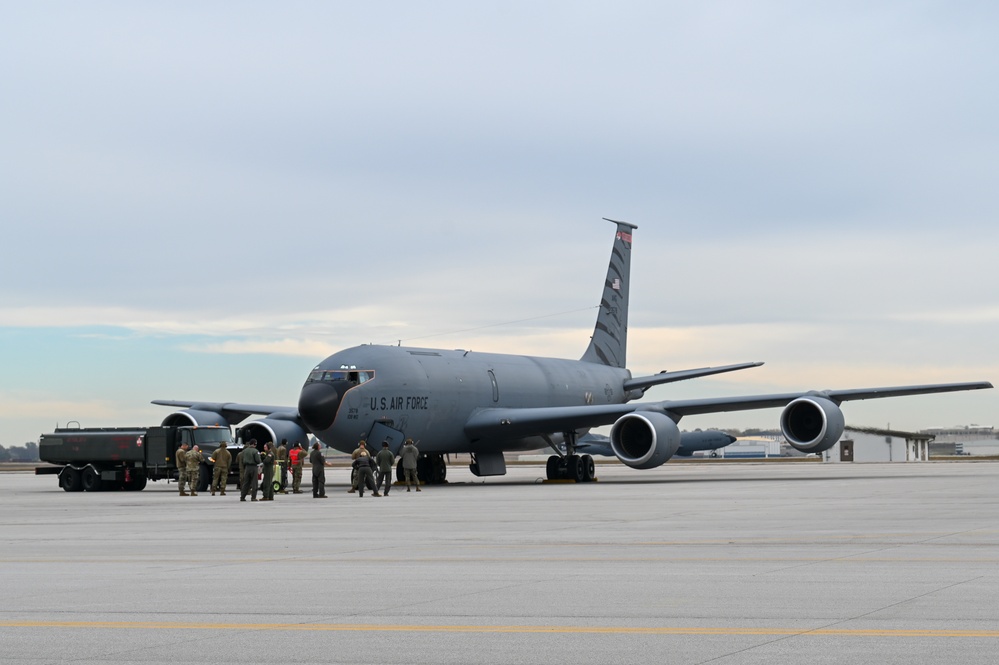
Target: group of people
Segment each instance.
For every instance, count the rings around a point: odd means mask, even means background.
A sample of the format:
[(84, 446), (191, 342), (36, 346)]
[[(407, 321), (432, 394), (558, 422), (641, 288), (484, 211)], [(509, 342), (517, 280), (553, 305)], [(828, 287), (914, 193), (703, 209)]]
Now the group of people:
[[(372, 496), (380, 497), (379, 489), (384, 487), (384, 496), (388, 496), (392, 483), (391, 477), (395, 463), (395, 454), (391, 451), (389, 441), (383, 441), (381, 450), (374, 456), (366, 448), (366, 441), (362, 439), (352, 454), (352, 469), (350, 493), (358, 493), (359, 497), (363, 497), (365, 489), (372, 489)], [(407, 438), (400, 451), (405, 484), (407, 491), (411, 491), (411, 482), (415, 487), (417, 492), (421, 491), (417, 471), (417, 461), (420, 453), (412, 439)]]
[[(300, 494), (306, 451), (300, 442), (289, 450), (286, 438), (275, 448), (271, 442), (265, 442), (261, 450), (257, 449), (257, 439), (250, 439), (236, 458), (239, 465), (240, 500), (245, 502), (248, 495), (256, 502), (258, 491), (262, 493), (262, 501), (273, 501), (275, 493), (287, 494), (287, 474), (290, 465), (292, 475), (292, 494)], [(384, 496), (388, 495), (392, 484), (391, 477), (396, 458), (386, 439), (377, 455), (370, 455), (362, 438), (352, 455), (351, 491), (363, 497), (365, 489), (371, 489), (374, 496), (383, 496), (378, 489), (384, 485)], [(184, 443), (177, 449), (175, 456), (178, 473), (179, 492), (181, 496), (196, 496), (200, 475), (200, 466), (206, 459), (198, 446)], [(217, 491), (224, 496), (232, 458), (225, 442), (221, 442), (218, 449), (206, 460), (214, 466), (210, 487), (213, 497)], [(325, 458), (317, 441), (307, 455), (311, 465), (313, 498), (327, 498), (325, 486), (325, 467), (332, 466)], [(421, 491), (417, 471), (419, 452), (412, 439), (406, 439), (400, 453), (407, 491), (413, 483), (417, 492)]]

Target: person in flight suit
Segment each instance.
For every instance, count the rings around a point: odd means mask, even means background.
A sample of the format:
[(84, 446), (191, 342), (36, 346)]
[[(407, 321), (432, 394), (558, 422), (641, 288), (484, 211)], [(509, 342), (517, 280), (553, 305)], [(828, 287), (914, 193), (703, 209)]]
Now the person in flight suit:
[(384, 481), (384, 488), (383, 492), (384, 496), (388, 496), (392, 483), (391, 477), (395, 461), (395, 456), (389, 448), (389, 441), (387, 440), (382, 443), (382, 448), (376, 456), (375, 460), (377, 464), (378, 474), (376, 480), (376, 492), (380, 487)]
[(289, 457), (292, 473), (292, 477), (293, 493), (297, 494), (302, 492), (300, 488), (301, 484), (304, 464), (306, 453), (300, 441), (295, 446), (289, 453)]
[(208, 460), (213, 463), (213, 474), (211, 488), (211, 495), (215, 495), (216, 489), (220, 490), (220, 495), (224, 497), (232, 457), (231, 453), (227, 450), (227, 445), (225, 441), (221, 441), (217, 450)]
[(352, 463), (360, 457), (370, 455), (366, 448), (366, 441), (362, 438), (359, 442), (357, 447), (352, 453), (351, 487), (348, 491), (350, 494), (356, 492), (358, 488), (358, 477), (357, 472), (358, 466)]
[(313, 446), (309, 459), (312, 469), (313, 498), (328, 498), (325, 491), (325, 467), (332, 464), (325, 461), (324, 457), (320, 449), (320, 445), (317, 441)]
[(242, 463), (241, 484), (241, 501), (245, 501), (247, 494), (252, 494), (252, 501), (257, 501), (258, 484), (257, 471), (257, 467), (262, 462), (260, 454), (256, 448), (257, 443), (255, 439), (251, 439), (239, 456), (240, 462)]
[(175, 452), (175, 462), (178, 474), (179, 496), (189, 496), (184, 490), (188, 480), (187, 474), (186, 457), (188, 449), (188, 445), (185, 441)]
[(205, 459), (198, 445), (194, 445), (187, 453), (186, 458), (186, 462), (188, 478), (188, 482), (190, 486), (190, 496), (197, 496), (196, 490), (200, 482), (200, 466)]
[(419, 451), (411, 438), (407, 438), (400, 452), (403, 467), (405, 482), (409, 493), (411, 481), (415, 485), (417, 493), (421, 491), (418, 476), (417, 470), (419, 455)]
[(276, 461), (272, 442), (266, 442), (263, 447), (264, 451), (261, 456), (261, 461), (263, 466), (262, 485), (263, 501), (273, 501), (274, 495), (274, 487), (275, 465)]
[(278, 466), (278, 470), (280, 483), (280, 488), (279, 493), (286, 494), (288, 463), (289, 452), (287, 446), (287, 439), (282, 439), (280, 444), (275, 451), (275, 460)]
[(375, 497), (381, 496), (377, 490), (374, 479), (372, 464), (374, 460), (368, 455), (361, 455), (352, 462), (352, 466), (356, 471), (356, 476), (357, 490), (359, 497), (363, 497), (365, 488), (371, 488)]

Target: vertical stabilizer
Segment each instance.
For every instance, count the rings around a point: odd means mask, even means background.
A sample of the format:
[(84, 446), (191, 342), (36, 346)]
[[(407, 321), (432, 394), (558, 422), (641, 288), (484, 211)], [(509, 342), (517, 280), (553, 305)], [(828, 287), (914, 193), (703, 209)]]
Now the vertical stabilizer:
[(626, 361), (628, 312), (632, 239), (632, 232), (638, 226), (605, 218), (616, 225), (615, 237), (598, 314), (593, 334), (589, 345), (581, 360), (583, 361), (624, 368)]

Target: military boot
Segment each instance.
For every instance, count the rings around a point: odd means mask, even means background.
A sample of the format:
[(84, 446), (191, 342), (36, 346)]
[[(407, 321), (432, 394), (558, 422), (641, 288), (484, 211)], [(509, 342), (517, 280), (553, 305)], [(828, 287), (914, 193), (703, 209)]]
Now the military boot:
[(220, 493), (220, 496), (225, 496), (226, 494), (225, 490), (223, 488)]
[(190, 496), (197, 496), (197, 494), (193, 489), (190, 493)]
[(187, 492), (181, 491), (179, 492), (179, 496), (189, 496)]

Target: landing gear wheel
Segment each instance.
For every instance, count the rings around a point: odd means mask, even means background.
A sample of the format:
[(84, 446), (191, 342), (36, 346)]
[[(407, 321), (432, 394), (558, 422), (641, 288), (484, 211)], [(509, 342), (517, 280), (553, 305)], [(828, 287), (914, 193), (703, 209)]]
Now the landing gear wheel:
[(61, 487), (67, 492), (75, 492), (82, 491), (83, 488), (81, 474), (78, 470), (69, 467), (65, 467), (59, 476), (59, 482)]
[(102, 483), (99, 472), (91, 466), (87, 466), (82, 473), (82, 486), (85, 491), (91, 492), (100, 491), (102, 488)]
[(447, 468), (443, 455), (436, 454), (432, 456), (432, 474), (431, 476), (433, 484), (442, 484), (446, 482)]
[(403, 464), (400, 458), (396, 466), (396, 479), (399, 483), (404, 482), (405, 477), (404, 473)]
[(274, 480), (272, 483), (272, 488), (274, 493), (278, 493), (279, 492), (281, 488), (281, 484), (279, 480)]
[(583, 482), (590, 482), (594, 480), (595, 476), (595, 464), (591, 455), (584, 455), (580, 457), (580, 465), (582, 469)]
[(417, 475), (419, 479), (426, 483), (430, 484), (432, 481), (432, 464), (430, 458), (425, 455), (421, 455), (417, 461)]
[(569, 455), (566, 460), (567, 464), (566, 468), (568, 479), (573, 480), (578, 483), (584, 482), (584, 470), (581, 458), (576, 455)]
[(553, 455), (548, 458), (546, 466), (546, 475), (548, 480), (557, 480), (563, 478), (560, 467), (561, 459), (558, 455)]

